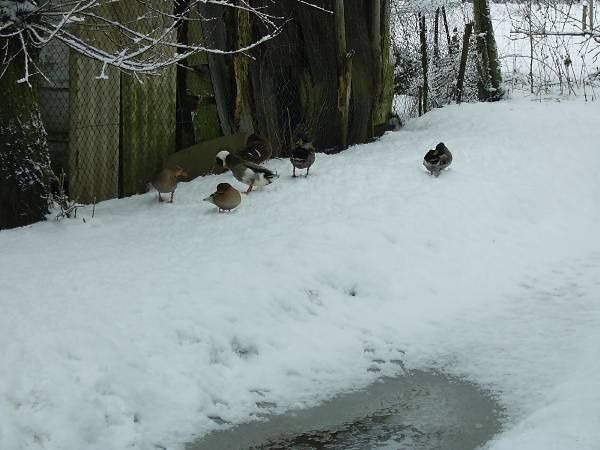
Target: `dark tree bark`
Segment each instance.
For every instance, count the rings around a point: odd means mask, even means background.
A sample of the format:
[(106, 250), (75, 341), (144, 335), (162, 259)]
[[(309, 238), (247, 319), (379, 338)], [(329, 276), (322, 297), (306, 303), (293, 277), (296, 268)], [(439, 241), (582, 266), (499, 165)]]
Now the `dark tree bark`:
[[(233, 56), (209, 53), (207, 56), (214, 95), (221, 128), (225, 135), (230, 135), (237, 132), (234, 122), (235, 94), (235, 82), (233, 64)], [(228, 49), (233, 48), (236, 37), (233, 31), (236, 27), (235, 15), (230, 8), (221, 8), (213, 4), (200, 4), (198, 8), (201, 15), (212, 20), (202, 22), (203, 43), (208, 47), (219, 49)]]
[(474, 31), (477, 37), (477, 44), (480, 60), (481, 72), (482, 76), (480, 80), (479, 93), (480, 100), (485, 101), (491, 101), (498, 100), (502, 97), (500, 64), (496, 45), (488, 0), (473, 0), (474, 20)]
[(453, 51), (450, 33), (447, 18), (446, 11), (444, 6), (441, 7), (441, 12), (443, 20), (445, 32), (447, 40), (448, 49), (449, 53), (453, 54)]
[[(24, 76), (25, 70), (23, 58), (19, 57), (6, 67), (0, 67), (0, 71), (7, 70), (0, 79), (0, 91), (3, 97), (0, 107), (0, 229), (27, 225), (44, 219), (48, 211), (50, 191), (49, 187), (52, 176), (46, 134), (41, 118), (38, 105), (36, 84), (32, 81), (31, 86), (24, 82), (17, 82)], [(15, 50), (16, 44), (8, 42), (9, 51)]]
[(435, 13), (434, 24), (434, 57), (436, 61), (439, 60), (439, 26), (440, 8), (437, 8)]
[(463, 38), (462, 50), (459, 69), (457, 80), (456, 95), (456, 100), (458, 104), (462, 101), (462, 97), (464, 86), (464, 80), (468, 56), (470, 39), (472, 32), (473, 27), (473, 23), (466, 23)]
[(337, 105), (340, 128), (339, 142), (343, 150), (347, 148), (349, 111), (352, 76), (352, 59), (347, 49), (346, 40), (346, 29), (344, 0), (334, 0), (334, 13), (336, 52), (338, 83), (338, 101)]
[[(274, 156), (286, 155), (290, 148), (290, 135), (301, 129), (309, 135), (319, 149), (336, 151), (354, 144), (368, 141), (373, 135), (374, 126), (387, 122), (391, 108), (391, 74), (389, 57), (384, 54), (389, 50), (389, 0), (378, 0), (376, 5), (370, 0), (343, 1), (339, 0), (311, 0), (310, 3), (334, 13), (332, 14), (299, 2), (274, 2), (267, 0), (257, 0), (252, 6), (264, 6), (271, 15), (290, 19), (278, 36), (247, 53), (253, 58), (210, 54), (209, 63), (216, 100), (224, 133), (230, 134), (248, 130), (250, 122), (253, 131), (270, 140)], [(225, 50), (248, 38), (254, 39), (266, 30), (263, 24), (251, 16), (249, 30), (241, 13), (226, 17), (210, 11), (210, 6), (202, 6), (204, 17), (216, 17), (217, 21), (209, 21), (204, 26), (209, 43)], [(209, 32), (212, 26), (216, 34)]]

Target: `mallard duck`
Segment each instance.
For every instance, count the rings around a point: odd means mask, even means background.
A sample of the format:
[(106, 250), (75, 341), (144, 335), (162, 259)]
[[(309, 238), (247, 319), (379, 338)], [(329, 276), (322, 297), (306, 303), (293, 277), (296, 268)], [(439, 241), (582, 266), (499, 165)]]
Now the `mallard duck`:
[(448, 148), (446, 147), (444, 143), (440, 142), (434, 150), (429, 150), (424, 158), (423, 164), (430, 173), (436, 177), (438, 177), (441, 171), (448, 167), (452, 161), (452, 155)]
[(279, 178), (277, 174), (267, 168), (251, 162), (242, 160), (242, 159), (226, 150), (221, 150), (216, 156), (216, 162), (225, 168), (230, 170), (236, 179), (248, 185), (247, 194), (251, 192), (254, 186), (264, 186), (272, 183), (275, 178)]
[(295, 146), (292, 151), (290, 159), (293, 166), (293, 177), (296, 177), (295, 172), (296, 169), (306, 169), (306, 173), (305, 176), (308, 176), (309, 170), (315, 159), (315, 149), (312, 143), (303, 135), (299, 135), (296, 139)]
[(237, 155), (243, 160), (257, 164), (261, 164), (270, 158), (272, 154), (271, 147), (268, 141), (255, 134), (251, 134), (248, 138), (245, 146)]
[(229, 211), (237, 207), (241, 202), (241, 196), (238, 190), (237, 190), (228, 183), (219, 183), (214, 193), (203, 199), (203, 200), (213, 204), (218, 207), (219, 212)]
[(158, 192), (158, 198), (160, 202), (164, 201), (160, 193), (171, 193), (169, 203), (173, 203), (174, 193), (178, 182), (178, 178), (183, 177), (187, 177), (188, 175), (187, 171), (179, 166), (176, 166), (172, 168), (164, 168), (156, 173), (152, 179), (151, 183)]

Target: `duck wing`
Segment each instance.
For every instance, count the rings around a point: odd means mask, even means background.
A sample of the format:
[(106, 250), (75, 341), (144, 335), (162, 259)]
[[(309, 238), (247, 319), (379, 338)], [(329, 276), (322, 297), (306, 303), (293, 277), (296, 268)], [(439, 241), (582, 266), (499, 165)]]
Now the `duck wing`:
[(242, 160), (255, 163), (259, 163), (267, 159), (264, 154), (258, 146), (252, 146), (250, 147), (246, 147), (239, 152), (239, 156)]
[(241, 165), (257, 173), (262, 173), (266, 175), (273, 175), (276, 173), (265, 167), (255, 163), (248, 161), (243, 161), (242, 160)]
[(426, 154), (424, 158), (424, 161), (431, 164), (435, 164), (439, 163), (440, 159), (440, 157), (439, 153), (434, 150), (429, 150)]

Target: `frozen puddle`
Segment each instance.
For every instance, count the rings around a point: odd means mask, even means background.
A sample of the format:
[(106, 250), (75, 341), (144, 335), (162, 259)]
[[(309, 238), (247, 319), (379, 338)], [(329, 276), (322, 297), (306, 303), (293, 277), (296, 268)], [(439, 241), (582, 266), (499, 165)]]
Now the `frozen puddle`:
[(410, 376), (383, 379), (360, 391), (343, 394), (316, 407), (274, 416), (265, 416), (265, 421), (242, 424), (228, 430), (214, 432), (187, 446), (185, 450), (262, 449), (274, 449), (391, 450), (405, 449), (416, 450), (434, 449), (455, 450), (465, 450), (474, 449), (486, 442), (500, 430), (499, 408), (493, 399), (475, 385), (440, 374), (413, 371)]

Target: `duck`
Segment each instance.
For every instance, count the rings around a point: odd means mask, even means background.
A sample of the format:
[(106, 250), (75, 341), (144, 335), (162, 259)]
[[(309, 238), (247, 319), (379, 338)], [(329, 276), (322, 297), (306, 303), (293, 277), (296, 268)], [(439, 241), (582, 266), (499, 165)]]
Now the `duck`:
[(447, 168), (451, 163), (453, 158), (451, 153), (444, 143), (440, 141), (437, 145), (434, 150), (429, 150), (424, 158), (423, 164), (430, 174), (438, 177), (441, 171)]
[(247, 139), (246, 144), (243, 149), (238, 152), (238, 155), (242, 160), (256, 164), (261, 164), (272, 157), (272, 152), (270, 143), (256, 134), (251, 134)]
[(305, 135), (301, 134), (296, 138), (295, 146), (292, 151), (290, 158), (293, 168), (293, 177), (297, 177), (295, 173), (296, 169), (306, 169), (305, 177), (308, 176), (310, 168), (315, 160), (315, 149), (313, 145)]
[(161, 197), (161, 193), (171, 193), (169, 203), (173, 203), (174, 196), (174, 192), (177, 186), (179, 178), (184, 178), (188, 177), (188, 172), (180, 166), (176, 166), (172, 168), (164, 168), (156, 173), (152, 178), (151, 183), (158, 192), (158, 198), (159, 202), (164, 202), (163, 198)]
[(272, 183), (278, 176), (276, 173), (265, 167), (255, 163), (244, 160), (226, 150), (220, 150), (216, 156), (216, 163), (222, 165), (225, 169), (229, 169), (237, 180), (249, 186), (245, 193), (248, 194), (252, 191), (253, 187), (265, 186)]
[(213, 204), (217, 206), (219, 212), (230, 211), (236, 208), (241, 202), (241, 197), (240, 192), (228, 183), (219, 183), (214, 193), (203, 199), (205, 201)]

